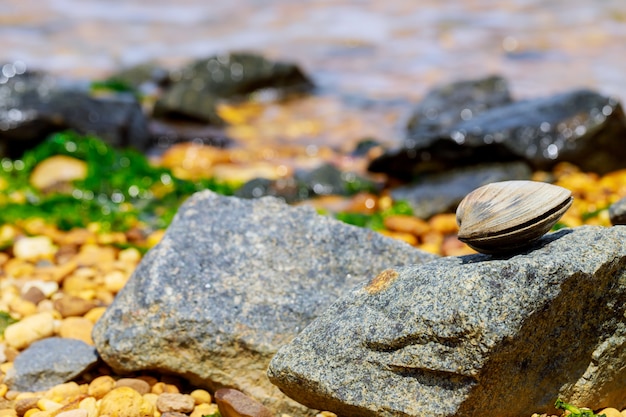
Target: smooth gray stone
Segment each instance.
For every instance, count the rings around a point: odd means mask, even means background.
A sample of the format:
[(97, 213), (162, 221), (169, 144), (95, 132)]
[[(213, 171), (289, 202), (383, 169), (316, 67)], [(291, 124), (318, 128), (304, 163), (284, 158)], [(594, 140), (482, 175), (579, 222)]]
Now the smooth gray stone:
[(97, 363), (98, 357), (95, 348), (79, 340), (66, 338), (52, 337), (32, 343), (29, 347), (18, 355), (14, 362), (15, 373), (9, 383), (12, 390), (27, 392), (45, 391), (57, 385), (71, 380), (86, 371)]
[(526, 180), (531, 178), (532, 172), (531, 168), (524, 162), (511, 162), (507, 163), (484, 164), (451, 170), (441, 173), (425, 175), (413, 183), (392, 190), (391, 195), (394, 200), (403, 200), (408, 202), (412, 208), (415, 216), (426, 220), (436, 214), (454, 211), (462, 199), (469, 193), (480, 186), (494, 182), (512, 180)]
[(319, 407), (342, 416), (372, 416), (473, 417), (490, 415), (508, 417), (555, 411), (552, 406), (557, 398), (594, 409), (610, 406), (621, 410), (626, 403), (626, 226), (606, 228), (586, 226), (574, 229), (565, 229), (545, 236), (526, 252), (508, 257), (477, 255), (444, 258), (425, 264), (389, 269), (367, 284), (354, 289), (335, 303), (274, 356), (268, 372), (270, 380), (292, 398), (306, 405)]
[(125, 287), (95, 326), (93, 336), (97, 349), (104, 361), (118, 371), (155, 370), (177, 374), (213, 391), (222, 387), (236, 388), (262, 402), (275, 412), (302, 415), (312, 412), (283, 396), (266, 378), (266, 369), (273, 354), (345, 292), (391, 266), (426, 262), (438, 258), (399, 241), (319, 215), (312, 208), (288, 206), (277, 198), (269, 197), (251, 200), (220, 196), (209, 191), (194, 194), (180, 209), (161, 242), (146, 254)]

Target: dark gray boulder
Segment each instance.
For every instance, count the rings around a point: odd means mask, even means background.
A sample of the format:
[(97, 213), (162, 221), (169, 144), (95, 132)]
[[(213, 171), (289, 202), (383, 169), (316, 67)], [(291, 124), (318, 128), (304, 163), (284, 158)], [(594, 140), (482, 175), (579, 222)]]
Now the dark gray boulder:
[(18, 391), (32, 392), (48, 390), (54, 386), (71, 380), (89, 369), (98, 362), (98, 356), (95, 348), (79, 340), (66, 338), (52, 337), (35, 342), (17, 356), (14, 362), (14, 373), (8, 382), (11, 389)]
[(495, 75), (474, 80), (462, 80), (435, 87), (429, 91), (416, 107), (407, 124), (407, 136), (406, 145), (416, 145), (438, 137), (456, 124), (464, 120), (475, 117), (489, 109), (506, 105), (513, 102), (507, 81), (500, 76)]
[(494, 182), (512, 180), (526, 180), (531, 178), (532, 172), (531, 168), (524, 162), (511, 162), (507, 163), (480, 164), (468, 167), (455, 169), (440, 173), (425, 174), (413, 183), (393, 189), (390, 194), (395, 201), (402, 200), (409, 202), (415, 216), (424, 219), (429, 218), (435, 214), (454, 211), (461, 200), (469, 193), (480, 186)]
[(266, 370), (272, 355), (346, 291), (379, 271), (391, 266), (426, 262), (438, 258), (372, 231), (351, 226), (318, 214), (311, 208), (289, 206), (278, 199), (270, 197), (252, 200), (221, 196), (205, 190), (192, 196), (180, 209), (161, 242), (146, 254), (125, 287), (95, 326), (93, 336), (98, 351), (105, 362), (118, 371), (153, 370), (177, 374), (212, 390), (226, 387), (238, 389), (262, 402), (274, 411), (301, 415), (309, 412), (283, 395), (267, 380)]
[(133, 147), (139, 150), (144, 150), (149, 146), (150, 138), (147, 123), (140, 105), (135, 97), (129, 94), (116, 94), (105, 97), (94, 97), (82, 86), (74, 85), (45, 73), (35, 72), (27, 72), (13, 76), (0, 85), (0, 155), (15, 158), (20, 157), (24, 151), (35, 146), (44, 140), (48, 134), (71, 128), (81, 134), (95, 134), (111, 145), (117, 147)]
[(371, 162), (369, 169), (375, 172), (385, 172), (396, 177), (409, 178), (420, 173), (479, 163), (524, 160), (536, 169), (549, 169), (559, 162), (571, 162), (585, 171), (604, 173), (626, 167), (626, 117), (620, 104), (615, 98), (606, 97), (590, 90), (576, 90), (552, 96), (516, 102), (493, 108), (450, 125), (443, 126), (439, 129), (428, 129), (438, 133), (429, 136), (409, 137), (401, 147), (389, 151)]
[(298, 92), (304, 92), (312, 89), (313, 83), (295, 63), (271, 60), (255, 53), (238, 52), (217, 55), (194, 62), (171, 75), (172, 83), (155, 104), (154, 113), (155, 117), (182, 117), (201, 121), (220, 126), (223, 122), (217, 113), (215, 107), (219, 99), (239, 98), (262, 89), (271, 89), (282, 95)]
[(552, 405), (557, 398), (596, 409), (608, 406), (620, 409), (626, 406), (626, 228), (618, 226), (607, 228), (586, 226), (574, 229), (567, 229), (545, 236), (527, 252), (508, 257), (481, 255), (442, 258), (426, 264), (389, 269), (337, 301), (290, 343), (279, 350), (271, 362), (268, 373), (271, 381), (292, 398), (306, 405), (320, 407), (343, 416), (498, 416), (509, 417), (554, 411)]

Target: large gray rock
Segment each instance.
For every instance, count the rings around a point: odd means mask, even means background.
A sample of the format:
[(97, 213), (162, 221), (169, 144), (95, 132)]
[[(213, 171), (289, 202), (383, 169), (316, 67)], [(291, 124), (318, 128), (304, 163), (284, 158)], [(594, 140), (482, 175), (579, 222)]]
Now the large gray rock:
[(14, 363), (14, 373), (10, 375), (7, 382), (11, 389), (18, 391), (45, 391), (54, 386), (71, 380), (94, 366), (98, 361), (98, 356), (95, 348), (79, 340), (66, 338), (52, 337), (35, 342), (17, 356)]
[(556, 397), (594, 409), (610, 406), (622, 409), (626, 403), (626, 227), (616, 226), (611, 228), (589, 227), (562, 230), (544, 237), (526, 253), (504, 258), (481, 255), (443, 258), (426, 264), (386, 270), (367, 284), (355, 289), (336, 302), (289, 344), (281, 348), (270, 364), (269, 377), (285, 394), (304, 404), (330, 410), (342, 416), (496, 416), (511, 417), (551, 411)]
[(267, 379), (266, 370), (271, 358), (281, 345), (285, 344), (341, 295), (358, 283), (390, 266), (425, 262), (437, 258), (401, 242), (318, 215), (312, 208), (291, 207), (272, 197), (250, 200), (219, 196), (208, 190), (193, 196), (183, 205), (160, 243), (145, 256), (129, 281), (95, 327), (93, 337), (101, 357), (117, 371), (156, 370), (177, 374), (212, 390), (224, 387), (236, 388), (257, 399), (275, 411), (301, 415), (309, 412), (283, 395)]

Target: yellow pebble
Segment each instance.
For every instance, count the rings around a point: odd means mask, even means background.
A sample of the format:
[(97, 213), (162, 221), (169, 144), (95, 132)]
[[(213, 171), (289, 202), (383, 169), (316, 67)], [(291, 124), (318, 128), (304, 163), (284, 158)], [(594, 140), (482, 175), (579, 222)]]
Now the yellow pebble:
[(95, 324), (100, 318), (104, 313), (106, 311), (106, 307), (95, 307), (88, 311), (83, 317), (88, 320)]
[(41, 412), (42, 411), (37, 408), (31, 408), (24, 413), (24, 417), (31, 417), (36, 413)]
[(72, 400), (81, 395), (81, 387), (75, 382), (71, 381), (66, 383), (59, 384), (49, 389), (45, 394), (45, 398), (61, 403), (65, 403), (68, 399)]
[(12, 313), (14, 313), (20, 317), (26, 317), (37, 313), (37, 307), (35, 304), (20, 297), (14, 297), (9, 304), (9, 308)]
[(89, 383), (87, 394), (98, 399), (104, 397), (108, 393), (115, 388), (116, 381), (112, 377), (107, 375), (103, 375), (96, 378)]
[(141, 260), (142, 256), (140, 252), (135, 248), (128, 248), (119, 252), (118, 257), (119, 260), (125, 263), (136, 264)]
[(42, 259), (52, 259), (57, 251), (57, 247), (53, 243), (49, 236), (36, 236), (34, 237), (25, 237), (17, 240), (13, 246), (13, 253), (16, 258), (31, 261), (36, 261)]
[(37, 403), (37, 407), (43, 411), (54, 411), (60, 409), (63, 405), (55, 401), (45, 398), (41, 398)]
[(111, 417), (152, 417), (155, 410), (153, 405), (143, 399), (142, 395), (132, 388), (123, 386), (114, 389), (105, 395), (101, 400), (99, 408), (99, 415), (108, 415)]
[(217, 404), (211, 403), (213, 404), (203, 403), (195, 406), (194, 410), (192, 412), (189, 417), (202, 417), (206, 415), (210, 415), (214, 414), (219, 411), (218, 410)]
[(618, 410), (614, 408), (610, 407), (600, 410), (598, 413), (595, 414), (603, 414), (607, 417), (622, 417), (622, 413)]
[(98, 412), (97, 399), (92, 396), (90, 396), (80, 401), (78, 408), (82, 409), (87, 411), (87, 416), (90, 417), (98, 417)]
[(123, 288), (126, 283), (128, 279), (128, 275), (120, 271), (116, 270), (117, 271), (112, 271), (106, 274), (104, 278), (105, 289), (113, 293), (117, 293)]
[(196, 405), (206, 403), (206, 404), (210, 404), (212, 402), (212, 398), (211, 394), (207, 391), (202, 389), (196, 389), (190, 393), (190, 395), (194, 400)]
[(10, 324), (5, 330), (4, 337), (8, 346), (18, 350), (25, 348), (35, 341), (54, 335), (54, 316), (48, 312), (42, 312), (27, 317), (16, 323)]
[(87, 344), (94, 345), (91, 335), (94, 326), (93, 322), (83, 317), (67, 317), (61, 321), (57, 332), (60, 337), (81, 340)]

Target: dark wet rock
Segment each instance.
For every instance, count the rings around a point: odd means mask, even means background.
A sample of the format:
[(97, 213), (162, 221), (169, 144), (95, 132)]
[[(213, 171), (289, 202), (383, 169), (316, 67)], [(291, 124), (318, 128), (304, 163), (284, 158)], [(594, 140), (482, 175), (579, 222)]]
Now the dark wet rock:
[(220, 196), (209, 191), (196, 193), (183, 205), (160, 243), (146, 254), (125, 287), (95, 326), (93, 337), (99, 353), (108, 364), (118, 371), (158, 370), (183, 376), (194, 383), (214, 390), (224, 387), (236, 388), (264, 403), (269, 409), (301, 415), (306, 412), (281, 394), (266, 378), (265, 372), (272, 355), (349, 288), (389, 266), (425, 262), (436, 258), (399, 241), (319, 215), (311, 208), (289, 206), (277, 199), (269, 197), (251, 200)]
[(54, 386), (71, 380), (86, 371), (97, 363), (98, 357), (95, 348), (79, 340), (66, 338), (52, 337), (35, 342), (17, 356), (14, 362), (15, 373), (9, 382), (11, 389), (18, 391), (44, 391)]
[(119, 94), (102, 97), (92, 97), (89, 92), (76, 86), (68, 86), (66, 82), (46, 74), (33, 72), (27, 72), (12, 77), (0, 85), (0, 143), (2, 155), (17, 158), (27, 149), (34, 147), (45, 139), (47, 135), (65, 129), (72, 129), (82, 134), (95, 134), (110, 144), (117, 147), (133, 147), (140, 150), (146, 149), (150, 138), (148, 133), (146, 121), (142, 110), (135, 97), (129, 94)]
[(479, 114), (440, 129), (436, 136), (411, 137), (403, 148), (392, 150), (371, 162), (369, 169), (375, 172), (385, 172), (398, 177), (409, 178), (424, 171), (434, 171), (476, 163), (525, 160), (536, 169), (549, 169), (557, 163), (565, 161), (573, 163), (585, 171), (604, 173), (626, 166), (626, 149), (624, 138), (626, 134), (626, 119), (619, 101), (588, 90), (577, 90), (543, 98), (521, 101), (490, 109)]
[(380, 142), (371, 138), (367, 138), (362, 140), (357, 143), (354, 149), (350, 154), (353, 156), (360, 157), (366, 156), (371, 150), (380, 146), (381, 146)]
[(626, 225), (626, 198), (623, 198), (612, 204), (609, 208), (609, 216), (610, 220), (613, 225)]
[(545, 236), (526, 252), (509, 257), (482, 255), (442, 258), (429, 263), (386, 270), (368, 283), (352, 290), (329, 308), (290, 343), (279, 350), (270, 364), (269, 377), (284, 393), (306, 405), (320, 407), (343, 416), (497, 416), (509, 417), (555, 411), (552, 407), (556, 398), (597, 409), (609, 406), (620, 409), (626, 406), (626, 244), (626, 227), (585, 227), (566, 229)]
[(300, 183), (293, 177), (274, 180), (263, 178), (256, 178), (247, 182), (234, 193), (237, 197), (249, 199), (254, 198), (258, 198), (268, 196), (276, 197), (288, 203), (293, 203), (305, 200), (310, 197), (310, 191), (306, 184)]
[(441, 173), (425, 174), (411, 184), (393, 189), (391, 193), (392, 198), (397, 201), (402, 200), (407, 201), (413, 209), (413, 214), (417, 217), (425, 219), (429, 218), (435, 214), (454, 211), (459, 202), (470, 192), (483, 185), (494, 182), (510, 180), (523, 180), (530, 179), (532, 172), (531, 168), (524, 162), (510, 162), (506, 163), (483, 164), (451, 170)]
[(169, 84), (171, 80), (169, 71), (155, 63), (148, 62), (125, 68), (116, 72), (109, 77), (105, 82), (114, 83), (119, 83), (132, 88), (138, 91), (153, 91), (159, 87), (163, 87)]
[(308, 171), (302, 170), (296, 172), (294, 177), (274, 180), (259, 178), (248, 181), (235, 194), (242, 198), (257, 198), (263, 196), (271, 196), (278, 197), (289, 203), (292, 203), (323, 195), (340, 195), (347, 196), (361, 190), (373, 191), (378, 187), (373, 181), (352, 172), (342, 171), (332, 164), (326, 163)]
[(218, 125), (224, 124), (214, 108), (219, 99), (230, 99), (244, 96), (262, 89), (271, 89), (282, 94), (311, 90), (313, 84), (296, 64), (289, 62), (273, 61), (252, 53), (230, 53), (196, 61), (172, 76), (173, 82), (155, 104), (154, 113), (155, 117), (184, 117)]
[(473, 80), (464, 80), (437, 87), (428, 92), (424, 98), (418, 105), (410, 119), (407, 126), (407, 147), (421, 146), (434, 138), (439, 137), (456, 124), (464, 120), (470, 119), (492, 108), (510, 104), (512, 100), (507, 81), (499, 76), (490, 76), (485, 78)]

